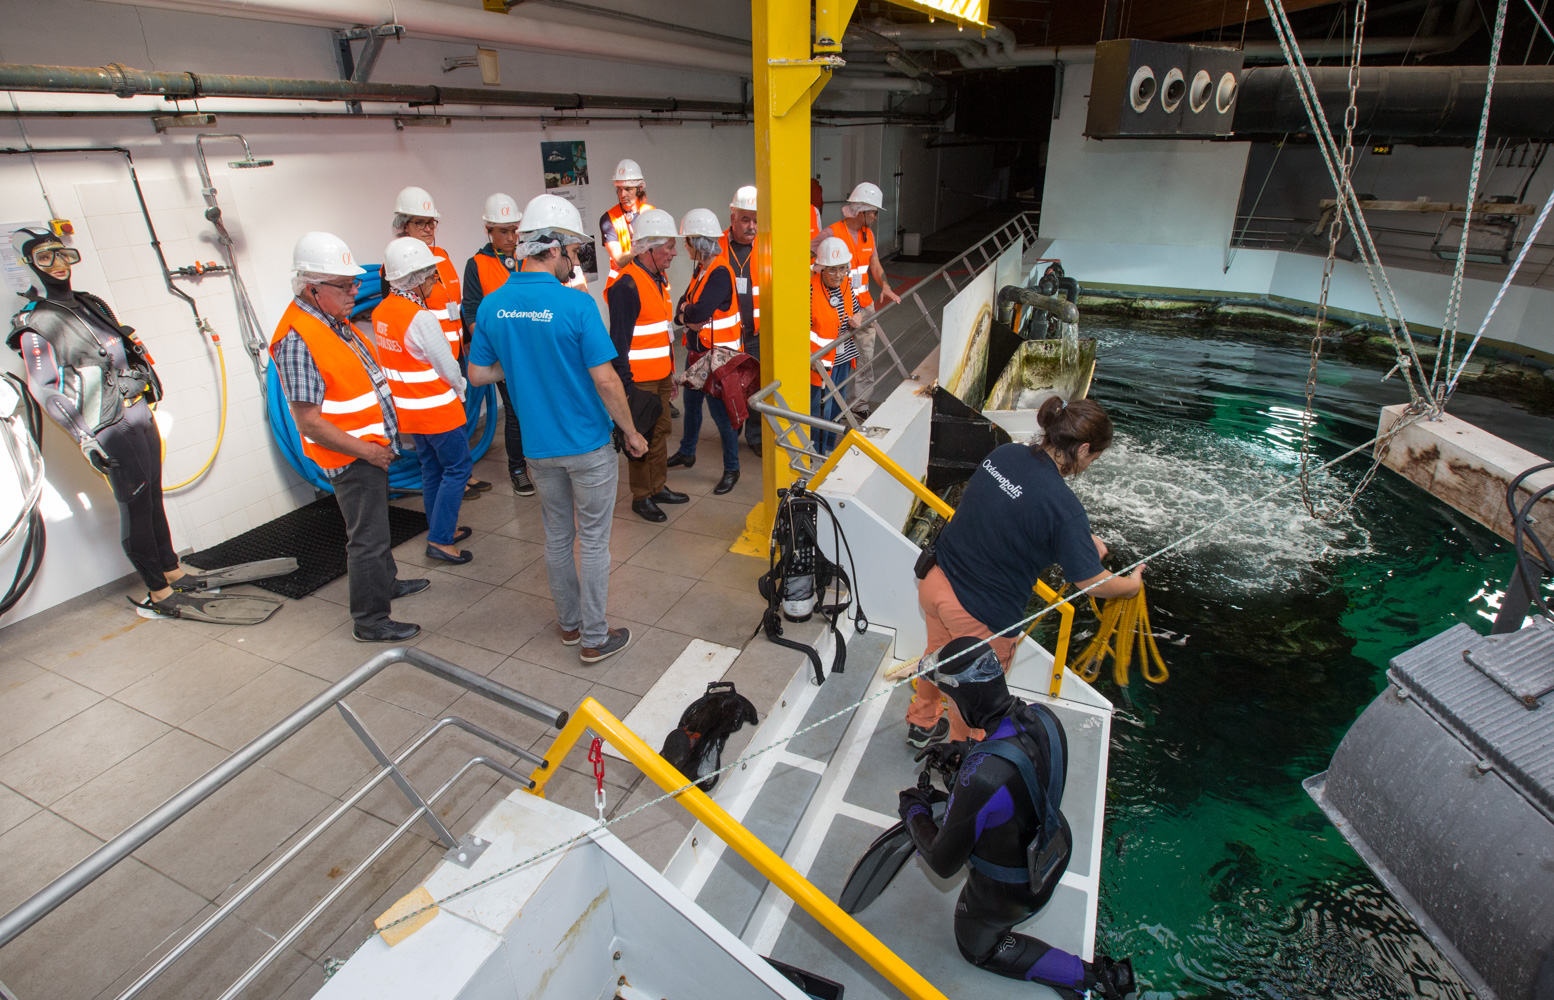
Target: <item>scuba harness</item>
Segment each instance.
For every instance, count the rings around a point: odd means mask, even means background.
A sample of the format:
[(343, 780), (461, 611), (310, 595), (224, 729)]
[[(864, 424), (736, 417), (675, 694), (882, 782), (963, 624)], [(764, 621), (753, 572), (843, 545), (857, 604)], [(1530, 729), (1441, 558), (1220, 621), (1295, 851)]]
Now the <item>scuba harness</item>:
[[(823, 506), (833, 525), (833, 549), (839, 556), (844, 549), (856, 574), (856, 563), (834, 512), (824, 498), (808, 489), (801, 479), (788, 488), (778, 490), (779, 499), (769, 546), (769, 571), (758, 580), (759, 593), (769, 602), (757, 631), (764, 631), (771, 642), (806, 653), (813, 667), (817, 685), (823, 683), (826, 676), (816, 647), (783, 637), (782, 620), (805, 622), (818, 610), (836, 641), (831, 673), (845, 671), (846, 645), (837, 627), (838, 618), (857, 600), (852, 580), (842, 567), (825, 556), (818, 545), (818, 512)], [(858, 633), (868, 631), (867, 619), (859, 602), (852, 616)], [(825, 603), (826, 591), (835, 586), (835, 601)]]

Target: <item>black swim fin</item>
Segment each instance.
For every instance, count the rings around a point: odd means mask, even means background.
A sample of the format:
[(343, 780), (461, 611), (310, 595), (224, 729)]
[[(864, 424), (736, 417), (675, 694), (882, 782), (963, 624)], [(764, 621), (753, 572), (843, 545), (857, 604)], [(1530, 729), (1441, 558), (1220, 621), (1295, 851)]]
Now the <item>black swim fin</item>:
[(206, 591), (238, 584), (288, 575), (297, 571), (299, 563), (294, 557), (278, 557), (187, 573), (182, 578), (170, 584), (175, 591), (186, 592)]
[(882, 894), (900, 870), (916, 852), (916, 845), (904, 823), (899, 822), (889, 828), (874, 841), (855, 864), (838, 898), (838, 904), (845, 913), (854, 914), (860, 912)]
[(283, 602), (260, 597), (193, 594), (175, 592), (161, 601), (153, 602), (149, 595), (143, 603), (127, 597), (140, 616), (148, 618), (179, 618), (223, 625), (255, 625), (264, 622), (280, 608)]

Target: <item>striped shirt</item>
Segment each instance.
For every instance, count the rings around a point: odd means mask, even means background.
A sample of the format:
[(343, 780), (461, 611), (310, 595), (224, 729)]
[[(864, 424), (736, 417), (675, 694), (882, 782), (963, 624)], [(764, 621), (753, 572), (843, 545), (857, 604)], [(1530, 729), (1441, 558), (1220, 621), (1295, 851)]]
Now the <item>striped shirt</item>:
[[(844, 335), (852, 329), (843, 299), (845, 284), (835, 289), (826, 288), (830, 303), (837, 313), (839, 324), (839, 336)], [(859, 353), (855, 339), (849, 339), (837, 345), (834, 365), (842, 365), (855, 359)]]
[[(290, 330), (277, 344), (274, 352), (278, 376), (287, 400), (297, 403), (320, 405), (325, 401), (325, 381), (306, 343), (295, 330)], [(385, 432), (397, 454), (399, 438), (397, 416), (387, 382), (376, 362), (349, 324), (342, 326), (297, 296), (294, 300), (300, 309), (324, 323), (352, 348), (372, 380), (382, 413)], [(321, 470), (327, 478), (335, 478), (350, 466)]]

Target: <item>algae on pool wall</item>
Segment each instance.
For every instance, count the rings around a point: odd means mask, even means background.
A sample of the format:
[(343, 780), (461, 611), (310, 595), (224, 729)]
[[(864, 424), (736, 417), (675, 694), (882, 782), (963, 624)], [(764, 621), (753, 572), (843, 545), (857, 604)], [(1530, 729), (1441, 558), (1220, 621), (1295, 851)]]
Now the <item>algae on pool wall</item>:
[(1049, 395), (1056, 394), (1067, 400), (1081, 399), (1087, 396), (1096, 365), (1097, 342), (1095, 338), (1079, 338), (1078, 354), (1073, 363), (1065, 364), (1063, 356), (1063, 341), (1059, 339), (1025, 341), (1001, 374), (982, 407), (986, 411), (998, 410), (1035, 409)]

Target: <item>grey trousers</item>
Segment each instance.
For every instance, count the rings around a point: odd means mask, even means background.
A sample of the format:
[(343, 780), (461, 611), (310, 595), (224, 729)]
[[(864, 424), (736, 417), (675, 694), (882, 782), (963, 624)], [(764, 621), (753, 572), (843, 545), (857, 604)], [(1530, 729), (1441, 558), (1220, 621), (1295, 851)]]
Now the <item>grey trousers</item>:
[[(545, 537), (545, 559), (548, 581), (561, 629), (582, 631), (582, 646), (597, 649), (607, 639), (606, 608), (610, 565), (609, 542), (619, 474), (617, 454), (610, 444), (580, 455), (545, 458), (527, 457), (528, 471), (541, 504)], [(574, 562), (574, 542), (578, 543), (581, 567)]]
[(362, 627), (372, 626), (388, 620), (397, 567), (392, 555), (388, 508), (388, 472), (358, 458), (331, 480), (347, 533), (346, 550), (350, 609), (355, 625)]

